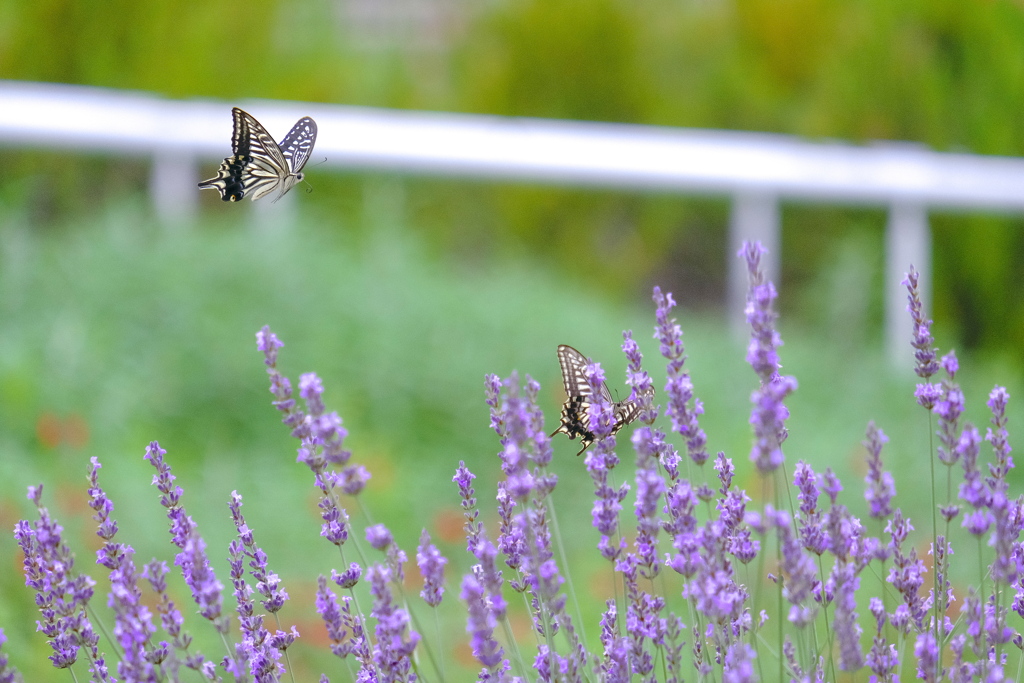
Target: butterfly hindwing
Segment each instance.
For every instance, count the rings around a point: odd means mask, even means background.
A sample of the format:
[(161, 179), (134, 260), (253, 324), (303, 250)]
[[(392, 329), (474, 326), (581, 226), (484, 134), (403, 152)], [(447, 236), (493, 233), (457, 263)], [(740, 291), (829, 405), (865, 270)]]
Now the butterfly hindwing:
[(216, 177), (200, 183), (199, 187), (219, 190), (223, 201), (239, 201), (248, 195), (254, 201), (272, 193), (282, 196), (302, 178), (301, 169), (310, 156), (316, 137), (317, 130), (315, 122), (307, 116), (299, 120), (279, 145), (262, 125), (248, 113), (236, 107), (232, 111), (233, 116), (232, 155), (223, 161)]
[(606, 383), (602, 383), (596, 390), (587, 378), (586, 368), (590, 361), (581, 353), (569, 345), (560, 345), (557, 351), (564, 387), (567, 397), (562, 409), (560, 426), (550, 436), (564, 432), (571, 440), (580, 437), (582, 447), (577, 455), (581, 454), (593, 443), (595, 436), (590, 425), (589, 408), (596, 393), (600, 393), (603, 401), (612, 404), (615, 422), (612, 428), (613, 434), (638, 418), (641, 410), (640, 404), (636, 399), (615, 402)]

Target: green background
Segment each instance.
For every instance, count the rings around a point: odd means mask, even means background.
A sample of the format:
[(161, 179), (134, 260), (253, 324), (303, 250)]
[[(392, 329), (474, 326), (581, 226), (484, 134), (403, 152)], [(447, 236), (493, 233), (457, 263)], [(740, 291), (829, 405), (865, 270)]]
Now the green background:
[[(424, 526), (452, 560), (442, 624), (456, 663), (468, 664), (456, 587), (468, 565), (451, 477), (460, 459), (478, 474), (477, 489), (489, 531), (497, 529), (492, 501), (498, 446), (483, 401), (483, 374), (528, 373), (542, 382), (541, 405), (553, 429), (561, 399), (554, 347), (569, 342), (605, 364), (613, 390), (624, 393), (621, 331), (632, 328), (658, 383), (664, 367), (651, 336), (653, 284), (674, 292), (711, 451), (724, 450), (739, 467), (738, 484), (755, 496), (761, 485), (749, 464), (749, 396), (757, 381), (743, 360), (744, 346), (724, 326), (727, 200), (309, 170), (315, 192), (296, 197), (296, 222), (272, 227), (254, 219), (256, 207), (225, 205), (206, 192), (197, 224), (171, 231), (156, 224), (145, 195), (149, 167), (140, 160), (2, 148), (0, 184), (0, 527), (32, 515), (23, 487), (45, 482), (45, 502), (66, 527), (81, 570), (89, 572), (96, 541), (85, 505), (85, 465), (97, 455), (126, 542), (137, 548), (139, 562), (171, 556), (143, 448), (156, 438), (165, 448), (224, 582), (230, 527), (225, 506), (232, 489), (244, 495), (248, 520), (294, 598), (283, 616), (305, 635), (295, 651), (302, 680), (343, 670), (325, 656), (311, 599), (316, 576), (342, 564), (320, 539), (310, 476), (293, 463), (295, 444), (273, 410), (254, 333), (266, 323), (285, 341), (280, 367), (292, 378), (316, 370), (351, 433), (348, 445), (375, 476), (364, 496), (373, 521), (386, 522), (410, 556)], [(261, 97), (390, 107), (782, 132), (818, 139), (914, 141), (941, 150), (1007, 155), (1024, 154), (1024, 10), (1015, 2), (760, 0), (713, 2), (532, 0), (442, 5), (446, 22), (432, 41), (396, 29), (368, 37), (341, 4), (321, 2), (0, 2), (0, 78), (79, 83), (225, 101)], [(872, 418), (893, 438), (884, 454), (895, 473), (900, 503), (924, 524), (929, 422), (912, 398), (914, 375), (892, 371), (881, 351), (883, 209), (784, 205), (781, 294), (784, 372), (798, 376), (786, 457), (836, 469), (847, 486), (845, 503), (862, 516), (863, 432)], [(1018, 397), (1024, 332), (1020, 218), (934, 214), (934, 316), (939, 346), (961, 351), (969, 418), (984, 429), (986, 393), (998, 382)], [(571, 444), (558, 439), (554, 469), (561, 478), (556, 502), (591, 638), (608, 583), (588, 522), (591, 486)], [(0, 623), (12, 641), (5, 649), (30, 680), (53, 679), (12, 537), (0, 538)], [(221, 656), (202, 624), (191, 623), (204, 653)], [(1022, 413), (1011, 400), (1011, 437)]]

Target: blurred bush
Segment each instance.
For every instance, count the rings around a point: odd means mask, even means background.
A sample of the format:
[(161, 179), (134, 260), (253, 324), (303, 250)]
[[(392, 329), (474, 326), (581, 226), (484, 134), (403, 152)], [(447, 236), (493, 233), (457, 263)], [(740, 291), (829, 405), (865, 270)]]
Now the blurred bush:
[[(162, 0), (145, 3), (0, 0), (0, 77), (145, 89), (176, 97), (268, 97), (398, 107), (780, 132), (820, 139), (915, 141), (938, 149), (1009, 155), (1024, 155), (1024, 10), (1012, 0), (752, 0), (627, 2), (623, 0), (496, 0), (486, 3), (438, 0), (403, 34), (369, 30), (355, 18), (370, 5), (359, 0), (268, 0), (239, 3), (213, 0), (193, 6)], [(484, 183), (467, 193), (464, 182), (416, 180), (408, 182), (406, 210), (415, 213), (436, 248), (463, 254), (525, 251), (611, 294), (645, 291), (654, 279), (682, 293), (691, 304), (721, 300), (726, 201)], [(934, 217), (937, 319), (958, 326), (946, 332), (973, 346), (1024, 345), (1024, 300), (1008, 287), (1023, 256), (1020, 218), (941, 216)], [(17, 189), (44, 218), (86, 205), (118, 176), (144, 188), (138, 163), (4, 152), (5, 178), (30, 178)], [(881, 248), (884, 219), (875, 211), (829, 209), (787, 212), (783, 283), (801, 293), (817, 287), (838, 246), (820, 235), (853, 232)], [(332, 190), (353, 180), (325, 181), (312, 201), (352, 213), (351, 193), (335, 197)], [(404, 11), (397, 0), (378, 0), (381, 17)], [(417, 31), (430, 32), (431, 40), (409, 39)]]

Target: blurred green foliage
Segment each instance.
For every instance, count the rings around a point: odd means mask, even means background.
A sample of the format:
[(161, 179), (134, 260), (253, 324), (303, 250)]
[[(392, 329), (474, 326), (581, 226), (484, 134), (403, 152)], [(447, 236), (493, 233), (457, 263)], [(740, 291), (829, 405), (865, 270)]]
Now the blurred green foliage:
[[(819, 139), (916, 141), (936, 149), (1006, 155), (1024, 155), (1024, 9), (1014, 0), (727, 0), (719, 2), (663, 0), (495, 0), (485, 3), (437, 2), (437, 16), (412, 31), (440, 31), (440, 41), (405, 40), (357, 20), (354, 0), (254, 0), (243, 5), (223, 0), (184, 5), (174, 0), (91, 2), (0, 0), (0, 77), (136, 88), (176, 97), (277, 98), (394, 107), (779, 132)], [(723, 288), (726, 200), (682, 198), (507, 184), (480, 184), (467, 193), (465, 181), (421, 180), (408, 184), (409, 208), (435, 248), (461, 255), (531, 253), (623, 301), (656, 281), (673, 287), (693, 303), (718, 304)], [(962, 345), (1024, 349), (1024, 297), (1010, 285), (1024, 280), (1024, 227), (1020, 218), (935, 215), (935, 316)], [(144, 188), (144, 169), (137, 162), (4, 152), (5, 177), (43, 218), (73, 213), (121, 184)], [(843, 245), (819, 237), (829, 233), (881, 249), (884, 221), (876, 211), (797, 208), (786, 213), (783, 283), (800, 303), (814, 294)], [(320, 182), (314, 201), (326, 211), (346, 211), (345, 179)], [(866, 319), (853, 324), (877, 328), (880, 298), (873, 298)], [(381, 3), (381, 17), (386, 18), (402, 3)], [(789, 310), (816, 324), (814, 312)]]

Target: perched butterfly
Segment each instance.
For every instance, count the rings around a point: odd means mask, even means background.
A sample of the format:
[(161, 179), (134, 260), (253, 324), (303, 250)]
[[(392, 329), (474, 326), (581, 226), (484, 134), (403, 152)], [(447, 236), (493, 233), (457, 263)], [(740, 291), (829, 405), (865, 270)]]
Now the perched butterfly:
[(562, 409), (560, 426), (549, 436), (553, 437), (560, 432), (566, 433), (571, 441), (580, 436), (582, 447), (577, 455), (581, 454), (595, 441), (595, 436), (590, 427), (590, 418), (588, 410), (594, 396), (599, 392), (603, 400), (613, 405), (614, 423), (612, 427), (613, 434), (639, 417), (641, 408), (640, 401), (635, 397), (619, 402), (614, 401), (606, 384), (602, 383), (596, 390), (587, 379), (586, 366), (591, 362), (577, 350), (567, 345), (559, 345), (557, 351), (563, 379), (563, 384), (567, 397)]
[(225, 158), (220, 167), (216, 177), (199, 183), (199, 187), (219, 190), (223, 201), (238, 201), (249, 195), (253, 201), (276, 192), (275, 202), (304, 177), (301, 171), (312, 151), (317, 133), (316, 123), (309, 117), (301, 118), (278, 145), (263, 126), (251, 115), (236, 107), (232, 111), (233, 115), (232, 156)]

